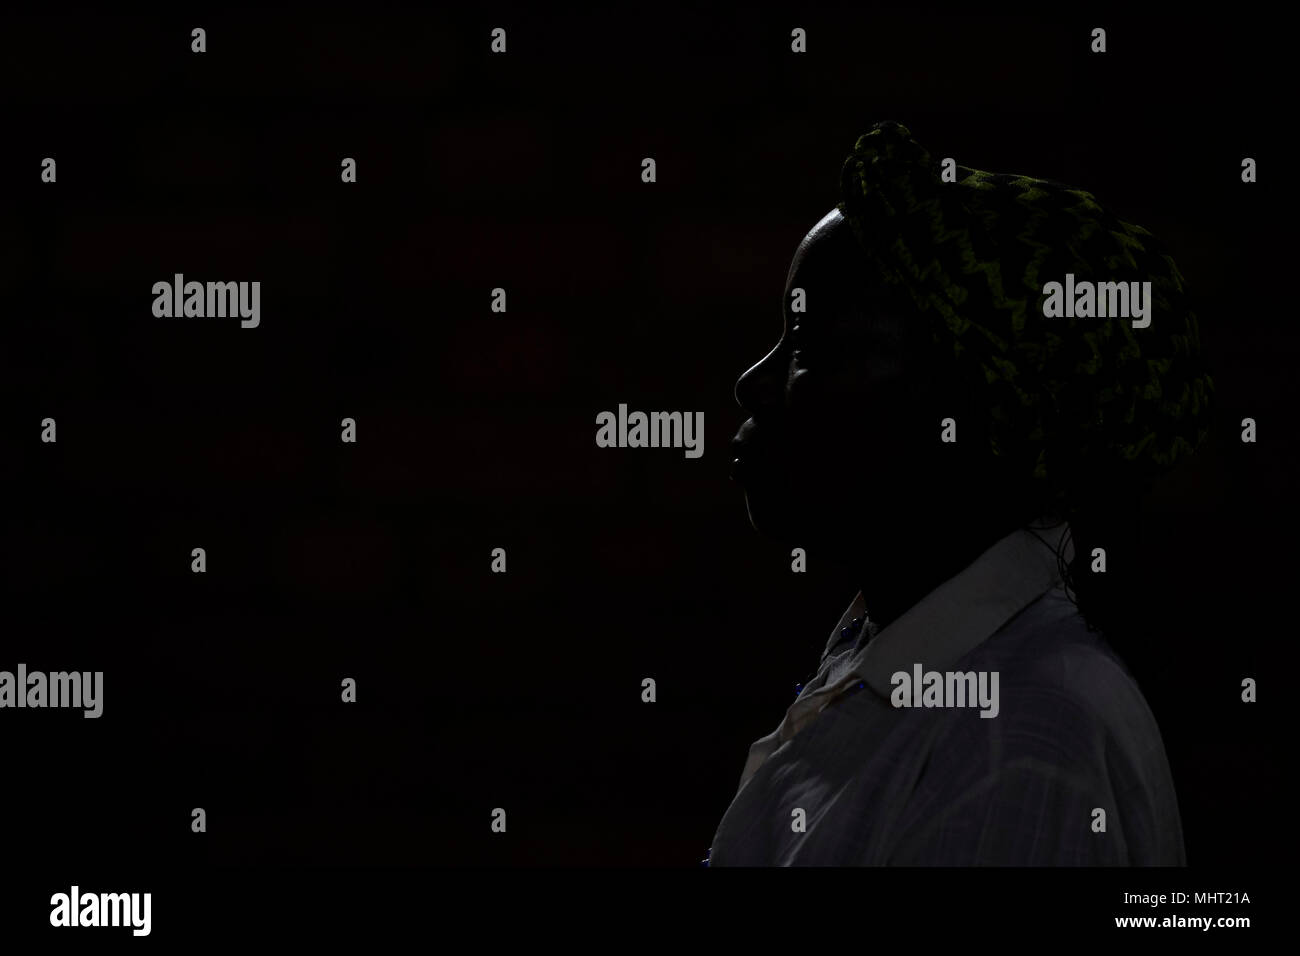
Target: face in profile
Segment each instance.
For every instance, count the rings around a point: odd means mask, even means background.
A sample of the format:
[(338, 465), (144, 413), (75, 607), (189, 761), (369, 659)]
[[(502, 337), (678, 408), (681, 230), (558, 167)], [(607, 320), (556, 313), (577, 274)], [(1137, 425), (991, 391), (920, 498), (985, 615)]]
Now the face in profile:
[[(776, 347), (739, 378), (734, 393), (747, 417), (733, 441), (733, 475), (743, 488), (753, 527), (789, 547), (799, 546), (858, 564), (864, 549), (892, 548), (902, 538), (942, 527), (944, 514), (964, 502), (948, 470), (956, 456), (943, 454), (939, 437), (943, 412), (945, 375), (919, 313), (881, 284), (840, 211), (834, 209), (807, 234), (794, 255), (783, 298), (784, 331)], [(791, 311), (793, 290), (803, 289), (806, 311)]]

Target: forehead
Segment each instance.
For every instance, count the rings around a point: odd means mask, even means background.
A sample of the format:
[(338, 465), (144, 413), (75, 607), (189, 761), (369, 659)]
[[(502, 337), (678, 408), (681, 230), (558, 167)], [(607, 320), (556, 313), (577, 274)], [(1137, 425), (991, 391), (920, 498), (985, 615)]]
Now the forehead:
[(803, 282), (812, 281), (820, 278), (824, 282), (842, 277), (837, 275), (848, 263), (849, 249), (844, 239), (854, 239), (847, 221), (837, 209), (833, 209), (816, 224), (805, 236), (796, 250), (787, 277), (787, 291)]
[(886, 287), (856, 238), (847, 220), (835, 208), (809, 231), (796, 250), (787, 278), (785, 293), (785, 309), (788, 314), (793, 288), (803, 288), (808, 317), (831, 316), (836, 319), (863, 322), (877, 328), (888, 327), (901, 333), (904, 326), (915, 326), (920, 319), (897, 292)]

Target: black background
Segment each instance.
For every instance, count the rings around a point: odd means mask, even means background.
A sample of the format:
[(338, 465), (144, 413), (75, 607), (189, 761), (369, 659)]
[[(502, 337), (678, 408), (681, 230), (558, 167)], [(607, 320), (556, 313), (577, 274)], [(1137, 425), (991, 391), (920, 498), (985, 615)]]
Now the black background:
[[(672, 7), (577, 14), (496, 5), (481, 14), (402, 11), (81, 15), (5, 20), (0, 75), (4, 130), (0, 177), (0, 476), (5, 492), (0, 670), (104, 670), (104, 717), (28, 709), (0, 713), (7, 851), (96, 864), (698, 865), (735, 790), (749, 742), (775, 728), (858, 584), (813, 554), (804, 576), (749, 528), (725, 444), (743, 418), (731, 397), (735, 379), (777, 342), (785, 272), (802, 235), (835, 204), (842, 158), (874, 119), (901, 120), (931, 152), (977, 168), (1047, 177), (1079, 186), (1168, 241), (1194, 293), (1217, 391), (1216, 428), (1197, 460), (1162, 487), (1149, 526), (1166, 559), (1139, 570), (1151, 589), (1134, 615), (1146, 693), (1167, 741), (1192, 866), (1251, 867), (1269, 862), (1275, 822), (1263, 809), (1280, 778), (1281, 611), (1291, 550), (1280, 533), (1296, 459), (1281, 401), (1296, 345), (1284, 158), (1274, 117), (1286, 60), (1275, 24), (1112, 15), (1016, 18), (805, 5), (783, 9)], [(197, 281), (262, 281), (262, 321), (154, 319), (151, 286), (178, 271)], [(596, 448), (595, 416), (623, 402), (633, 409), (705, 412), (704, 451)], [(1240, 183), (1241, 157), (1259, 160), (1260, 183)], [(1107, 27), (1109, 52), (1090, 54), (1090, 29)], [(1239, 702), (1245, 676), (1260, 680), (1260, 703)], [(488, 52), (492, 27), (508, 29), (508, 53)], [(789, 52), (791, 27), (808, 30), (808, 54)], [(1257, 445), (1238, 440), (1245, 415), (1260, 423)], [(508, 573), (489, 573), (492, 548), (508, 549)], [(58, 184), (39, 182), (43, 157), (58, 160)], [(58, 444), (39, 442), (43, 417), (57, 419)], [(343, 416), (358, 421), (356, 445), (338, 440)], [(357, 159), (358, 183), (340, 183), (342, 157)], [(207, 549), (207, 574), (190, 573), (191, 548)], [(342, 678), (358, 680), (358, 703), (340, 703)], [(491, 808), (506, 808), (508, 833), (489, 831)], [(191, 27), (206, 28), (208, 53), (191, 53)], [(191, 808), (206, 808), (208, 833), (191, 833)], [(495, 286), (507, 289), (508, 313), (489, 311)], [(644, 156), (656, 158), (658, 183), (640, 182)], [(658, 703), (639, 700), (645, 676), (658, 681)], [(970, 507), (959, 486), (935, 508)]]

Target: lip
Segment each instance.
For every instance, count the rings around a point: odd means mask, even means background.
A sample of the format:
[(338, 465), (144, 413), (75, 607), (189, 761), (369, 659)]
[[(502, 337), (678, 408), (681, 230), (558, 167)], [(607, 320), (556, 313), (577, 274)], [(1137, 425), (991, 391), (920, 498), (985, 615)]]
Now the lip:
[(752, 477), (757, 461), (761, 458), (762, 454), (760, 447), (751, 439), (742, 438), (739, 434), (729, 444), (731, 455), (730, 479), (743, 484), (747, 477)]
[(751, 455), (752, 444), (741, 437), (746, 427), (742, 426), (741, 431), (730, 441), (729, 446), (731, 456), (730, 477), (732, 481), (740, 481), (747, 468), (746, 459)]
[(758, 427), (753, 418), (748, 418), (738, 428), (730, 442), (733, 453), (743, 453), (754, 445), (754, 434)]

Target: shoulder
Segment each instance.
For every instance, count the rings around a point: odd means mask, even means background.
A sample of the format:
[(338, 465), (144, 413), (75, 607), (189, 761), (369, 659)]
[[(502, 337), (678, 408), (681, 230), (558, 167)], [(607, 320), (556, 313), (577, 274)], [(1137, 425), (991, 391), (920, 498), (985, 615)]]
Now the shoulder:
[(1131, 710), (1146, 711), (1146, 703), (1133, 676), (1100, 632), (1090, 630), (1076, 607), (1059, 588), (1044, 594), (979, 647), (971, 656), (1001, 670), (1003, 686), (1023, 694), (1035, 688), (1050, 692), (1102, 720)]
[(1101, 633), (1089, 630), (1080, 613), (1059, 588), (1042, 596), (964, 658), (956, 669), (996, 672), (1000, 708), (995, 719), (966, 724), (966, 732), (957, 737), (988, 736), (998, 741), (997, 751), (1005, 761), (1028, 754), (1043, 759), (1068, 759), (1072, 764), (1091, 763), (1099, 767), (1108, 762), (1108, 753), (1116, 749), (1143, 752), (1163, 750), (1156, 722), (1137, 683)]

